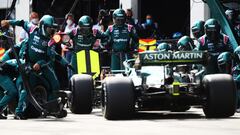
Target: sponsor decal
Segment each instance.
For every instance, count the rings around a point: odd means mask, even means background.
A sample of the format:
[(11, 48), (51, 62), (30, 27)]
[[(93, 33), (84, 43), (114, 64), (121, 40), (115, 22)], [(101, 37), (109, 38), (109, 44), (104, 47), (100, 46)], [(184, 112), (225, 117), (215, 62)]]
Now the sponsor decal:
[(41, 38), (35, 35), (33, 39), (34, 42), (39, 42), (40, 39)]
[(180, 51), (176, 52), (158, 52), (144, 53), (140, 53), (140, 57), (142, 62), (147, 64), (167, 63), (189, 63), (204, 62), (206, 56), (204, 52), (197, 52), (183, 51)]
[(45, 41), (43, 41), (42, 44), (42, 46), (47, 46), (49, 44)]
[(124, 34), (129, 32), (127, 31), (129, 30), (124, 29), (123, 31), (122, 29), (122, 33), (124, 33)]
[(89, 43), (91, 44), (87, 44), (77, 43), (78, 46), (85, 47), (89, 47), (93, 44)]
[(79, 40), (83, 40), (83, 36), (82, 35), (78, 35), (77, 38)]
[(187, 60), (198, 59), (202, 59), (203, 57), (203, 53), (190, 52), (186, 53), (180, 52), (182, 53), (175, 52), (177, 53), (146, 53), (143, 58), (145, 60), (179, 60), (183, 59)]
[(114, 39), (114, 42), (127, 42), (129, 40), (127, 39)]
[(38, 48), (36, 48), (33, 46), (31, 46), (31, 48), (34, 52), (38, 53), (42, 53), (42, 54), (46, 52)]

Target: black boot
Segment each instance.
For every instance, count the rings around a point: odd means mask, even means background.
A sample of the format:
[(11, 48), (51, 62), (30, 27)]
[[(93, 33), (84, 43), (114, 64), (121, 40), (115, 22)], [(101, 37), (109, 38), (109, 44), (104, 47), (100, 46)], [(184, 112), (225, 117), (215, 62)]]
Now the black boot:
[(20, 113), (16, 113), (14, 117), (14, 119), (19, 120), (26, 120), (27, 118), (23, 115), (25, 114)]
[(3, 108), (0, 107), (0, 119), (7, 119), (7, 117), (2, 115), (3, 111)]
[(240, 108), (239, 106), (236, 110), (236, 113), (240, 113)]
[(0, 116), (0, 120), (3, 119), (7, 119), (7, 117), (2, 115), (1, 113)]

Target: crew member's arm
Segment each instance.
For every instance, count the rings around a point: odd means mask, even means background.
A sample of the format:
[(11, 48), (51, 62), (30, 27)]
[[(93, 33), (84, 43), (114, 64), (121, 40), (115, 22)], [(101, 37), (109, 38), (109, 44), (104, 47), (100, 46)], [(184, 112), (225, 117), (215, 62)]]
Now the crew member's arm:
[(29, 32), (32, 30), (30, 29), (34, 29), (32, 28), (37, 26), (30, 25), (32, 24), (27, 21), (21, 20), (4, 20), (7, 21), (10, 25), (14, 26), (18, 26), (22, 27), (25, 31)]
[(131, 50), (137, 50), (139, 45), (139, 38), (137, 34), (136, 29), (133, 27), (132, 26), (130, 33), (130, 35), (132, 39), (132, 43)]

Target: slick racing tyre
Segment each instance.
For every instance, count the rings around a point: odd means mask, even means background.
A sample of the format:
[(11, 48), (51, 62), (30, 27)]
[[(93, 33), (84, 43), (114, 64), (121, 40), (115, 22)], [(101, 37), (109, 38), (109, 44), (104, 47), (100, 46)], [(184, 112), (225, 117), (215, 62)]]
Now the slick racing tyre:
[(126, 77), (107, 77), (103, 85), (104, 99), (102, 104), (103, 106), (103, 114), (105, 118), (109, 120), (122, 119), (126, 119), (131, 118), (134, 112), (134, 107), (135, 103), (134, 96), (134, 90), (133, 83), (131, 79)]
[(212, 75), (208, 75), (204, 76), (203, 80), (203, 84), (204, 92), (206, 96), (206, 100), (203, 106), (203, 110), (207, 118), (220, 118), (229, 117), (233, 115), (234, 115), (236, 107), (236, 88), (232, 76), (227, 74), (214, 74)]
[(93, 89), (94, 89), (92, 76), (86, 74), (83, 74), (79, 75), (74, 75), (70, 80), (70, 89), (72, 92), (72, 94), (69, 102), (71, 112), (77, 114), (89, 114), (92, 112), (93, 96)]

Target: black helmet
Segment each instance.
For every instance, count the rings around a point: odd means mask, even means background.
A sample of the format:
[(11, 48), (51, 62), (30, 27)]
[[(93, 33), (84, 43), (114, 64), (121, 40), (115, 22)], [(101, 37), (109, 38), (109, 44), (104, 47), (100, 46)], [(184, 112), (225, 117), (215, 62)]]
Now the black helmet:
[(218, 39), (220, 32), (220, 26), (219, 22), (215, 19), (211, 18), (212, 19), (208, 19), (205, 23), (204, 27), (206, 35), (208, 39), (213, 41)]
[(189, 36), (184, 36), (180, 38), (177, 43), (178, 50), (184, 51), (188, 51), (193, 50), (194, 46), (194, 42), (193, 41)]
[(85, 15), (81, 17), (78, 22), (79, 27), (92, 27), (93, 23), (92, 18), (90, 16), (86, 15)]
[(113, 18), (114, 24), (119, 25), (123, 25), (126, 21), (126, 14), (124, 10), (122, 9), (116, 9), (113, 13)]
[(80, 33), (83, 35), (89, 35), (92, 31), (93, 20), (92, 19), (90, 16), (85, 15), (83, 16), (79, 19), (78, 24), (80, 29)]
[(204, 23), (206, 22), (199, 20), (201, 21), (196, 21), (191, 28), (192, 33), (195, 38), (197, 39), (202, 36), (204, 35)]
[(226, 73), (230, 74), (231, 73), (232, 61), (232, 56), (230, 52), (224, 52), (220, 54), (217, 59), (219, 71), (222, 73)]
[(40, 20), (39, 22), (40, 32), (43, 36), (51, 38), (49, 37), (53, 36), (56, 31), (57, 26), (58, 26), (55, 22), (55, 20), (53, 16), (48, 15), (44, 15)]

